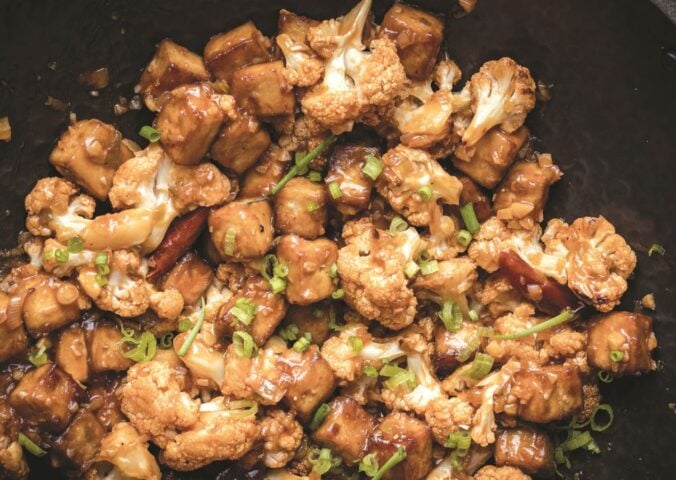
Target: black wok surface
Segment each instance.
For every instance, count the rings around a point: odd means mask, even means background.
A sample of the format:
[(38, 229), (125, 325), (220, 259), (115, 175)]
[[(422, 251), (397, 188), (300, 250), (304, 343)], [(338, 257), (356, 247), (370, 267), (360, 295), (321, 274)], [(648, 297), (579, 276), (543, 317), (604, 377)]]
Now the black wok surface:
[[(447, 48), (468, 77), (486, 60), (508, 55), (530, 68), (535, 78), (553, 84), (553, 99), (530, 114), (527, 124), (566, 174), (553, 188), (547, 211), (548, 217), (561, 216), (569, 220), (584, 215), (605, 215), (638, 253), (639, 262), (623, 307), (629, 309), (647, 292), (654, 292), (658, 307), (655, 317), (660, 371), (640, 378), (626, 378), (602, 387), (604, 399), (615, 407), (615, 422), (610, 430), (596, 435), (603, 454), (596, 456), (574, 455), (575, 471), (585, 480), (663, 480), (676, 477), (676, 412), (667, 405), (676, 401), (676, 277), (674, 273), (676, 192), (676, 58), (669, 58), (669, 49), (676, 49), (676, 27), (647, 0), (578, 0), (572, 1), (480, 0), (474, 14), (454, 19), (455, 0), (416, 2), (430, 10), (447, 14)], [(43, 105), (49, 95), (68, 103), (79, 119), (94, 117), (116, 124), (128, 137), (138, 140), (137, 129), (150, 120), (149, 112), (131, 112), (116, 118), (111, 109), (119, 95), (131, 98), (136, 81), (159, 40), (167, 36), (199, 53), (210, 36), (252, 19), (266, 34), (274, 33), (278, 8), (284, 7), (319, 19), (345, 12), (353, 2), (333, 1), (120, 0), (20, 1), (1, 0), (0, 5), (0, 116), (9, 115), (14, 136), (10, 144), (0, 143), (0, 247), (12, 247), (24, 222), (23, 199), (37, 179), (53, 173), (46, 158), (69, 121), (67, 112), (56, 111)], [(107, 65), (111, 74), (111, 84), (94, 98), (76, 81), (79, 72)], [(666, 257), (647, 257), (647, 248), (654, 242), (664, 245), (668, 253)], [(219, 468), (212, 468), (185, 478), (217, 478)], [(44, 468), (34, 467), (32, 478), (58, 478)], [(391, 2), (376, 0), (375, 12), (379, 20)], [(219, 478), (234, 478), (223, 473)]]

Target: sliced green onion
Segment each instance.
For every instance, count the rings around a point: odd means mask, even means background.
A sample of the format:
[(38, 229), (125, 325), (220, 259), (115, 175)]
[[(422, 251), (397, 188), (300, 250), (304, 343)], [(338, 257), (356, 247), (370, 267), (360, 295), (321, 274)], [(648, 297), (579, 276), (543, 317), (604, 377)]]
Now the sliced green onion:
[(258, 350), (258, 348), (250, 334), (246, 332), (242, 331), (235, 331), (232, 338), (235, 351), (235, 353), (241, 357), (247, 358), (251, 358), (255, 355)]
[(664, 247), (656, 243), (655, 243), (653, 244), (652, 244), (648, 251), (648, 255), (651, 256), (655, 253), (659, 254), (660, 256), (664, 256), (666, 252), (666, 251)]
[(174, 336), (173, 332), (167, 332), (163, 334), (159, 337), (158, 346), (163, 349), (168, 349), (172, 347), (172, 344)]
[(330, 182), (328, 185), (329, 192), (331, 196), (333, 199), (337, 199), (341, 197), (342, 195), (342, 191), (340, 188), (339, 184), (336, 182)]
[(274, 294), (278, 294), (282, 292), (286, 289), (287, 283), (288, 282), (284, 279), (279, 277), (274, 277), (269, 280), (269, 283), (271, 290)]
[(251, 400), (236, 400), (230, 402), (228, 406), (229, 407), (228, 412), (229, 415), (235, 418), (246, 418), (257, 415), (258, 409), (258, 402)]
[(292, 348), (297, 352), (301, 353), (305, 351), (310, 346), (311, 342), (311, 335), (309, 332), (305, 332), (304, 336), (300, 338), (293, 344)]
[(391, 221), (389, 228), (389, 232), (394, 235), (406, 231), (408, 228), (408, 224), (405, 220), (398, 216), (394, 216)]
[[(612, 423), (614, 418), (614, 414), (612, 406), (608, 404), (599, 404), (593, 412), (590, 418), (590, 425), (592, 430), (597, 432), (601, 432), (606, 430), (610, 427)], [(605, 423), (601, 423), (597, 422), (597, 416), (599, 412), (603, 412), (607, 415), (608, 419)]]
[(600, 381), (604, 383), (610, 383), (614, 380), (614, 376), (612, 373), (605, 371), (599, 371), (597, 375)]
[(329, 405), (323, 402), (317, 409), (314, 414), (309, 425), (309, 429), (313, 431), (317, 429), (321, 424), (330, 411), (331, 409)]
[(571, 431), (568, 439), (562, 443), (559, 447), (562, 452), (572, 451), (592, 444), (592, 452), (595, 445), (595, 441), (591, 435), (588, 431), (581, 432), (577, 431)]
[(432, 199), (434, 194), (433, 188), (429, 185), (424, 185), (426, 186), (423, 186), (418, 189), (418, 193), (423, 201), (428, 201)]
[(274, 276), (281, 278), (285, 278), (288, 276), (289, 272), (289, 268), (286, 264), (282, 263), (277, 263), (273, 268), (273, 272)]
[(151, 360), (155, 355), (157, 348), (157, 339), (151, 332), (145, 331), (137, 338), (129, 336), (125, 336), (120, 342), (123, 344), (128, 343), (136, 346), (128, 351), (123, 352), (123, 356), (137, 362), (145, 362)]
[(338, 289), (336, 289), (331, 295), (332, 298), (338, 300), (343, 298), (345, 294), (345, 293), (344, 289), (340, 288)]
[(35, 456), (41, 457), (47, 454), (47, 452), (35, 443), (28, 437), (22, 433), (18, 433), (18, 443), (30, 453)]
[(307, 152), (303, 151), (297, 151), (294, 155), (294, 163), (298, 168), (297, 176), (300, 175), (300, 176), (304, 175), (308, 173), (308, 165), (303, 163), (303, 158), (306, 156)]
[(234, 255), (234, 251), (236, 234), (235, 230), (233, 228), (229, 228), (226, 232), (224, 242), (224, 254), (230, 256)]
[(280, 330), (279, 336), (283, 339), (288, 342), (298, 340), (299, 330), (298, 326), (294, 324), (290, 324)]
[(346, 326), (338, 324), (335, 311), (333, 307), (330, 307), (329, 312), (329, 328), (331, 331), (338, 332), (342, 331), (345, 327)]
[(469, 310), (468, 315), (471, 321), (473, 322), (477, 322), (479, 318), (478, 313), (474, 310)]
[(331, 468), (340, 464), (340, 459), (334, 458), (330, 449), (326, 448), (323, 448), (318, 450), (315, 449), (310, 456), (310, 461), (313, 465), (313, 471), (319, 474), (320, 476), (328, 472)]
[(377, 474), (379, 466), (376, 453), (370, 453), (362, 458), (359, 464), (359, 472), (363, 472), (366, 475), (371, 478)]
[(556, 316), (522, 331), (510, 334), (497, 335), (493, 338), (505, 340), (512, 340), (522, 338), (534, 334), (539, 333), (546, 330), (565, 323), (569, 321), (574, 317), (574, 313), (569, 310), (564, 310)]
[(362, 340), (361, 337), (354, 335), (356, 336), (350, 336), (348, 339), (348, 343), (354, 353), (358, 353), (362, 350), (364, 345)]
[(472, 235), (468, 230), (462, 229), (457, 233), (456, 238), (457, 241), (462, 247), (466, 247), (471, 243), (472, 239)]
[(308, 203), (307, 207), (307, 211), (311, 213), (316, 211), (319, 210), (320, 207), (317, 202), (311, 201), (313, 202)]
[(105, 276), (109, 275), (110, 273), (110, 268), (108, 264), (106, 263), (107, 264), (99, 265), (97, 266), (97, 270), (100, 275)]
[(405, 386), (409, 389), (415, 388), (416, 384), (416, 379), (414, 374), (412, 371), (393, 365), (384, 365), (380, 371), (380, 375), (388, 378), (389, 379), (382, 383), (389, 389), (395, 389), (399, 386)]
[(469, 369), (466, 373), (468, 377), (479, 380), (485, 377), (490, 371), (494, 363), (494, 359), (490, 355), (480, 352), (476, 354), (474, 359)]
[(438, 272), (439, 268), (437, 260), (431, 260), (429, 261), (425, 261), (419, 262), (420, 270), (423, 276), (429, 275)]
[(371, 366), (365, 366), (363, 370), (364, 374), (368, 377), (372, 377), (373, 378), (378, 376), (378, 371), (375, 367)]
[(308, 172), (308, 179), (312, 181), (313, 182), (319, 182), (323, 179), (322, 178), (321, 172), (312, 170)]
[(28, 359), (35, 367), (39, 367), (43, 365), (49, 361), (48, 357), (46, 353), (46, 347), (42, 345), (39, 349), (35, 350), (30, 354), (29, 353)]
[(95, 275), (95, 280), (98, 285), (102, 287), (106, 286), (108, 282), (108, 280), (107, 276), (99, 273)]
[(474, 208), (472, 203), (469, 203), (460, 208), (460, 212), (464, 222), (466, 229), (472, 234), (476, 233), (480, 229), (480, 225), (477, 217), (475, 213)]
[(54, 256), (57, 263), (61, 264), (65, 264), (68, 261), (69, 257), (69, 252), (65, 249), (56, 249), (54, 252)]
[(621, 362), (624, 358), (624, 353), (618, 350), (614, 350), (610, 352), (610, 358), (612, 362), (616, 363)]
[(184, 332), (189, 330), (193, 325), (189, 318), (185, 317), (184, 317), (179, 320), (178, 327), (179, 332)]
[(337, 263), (334, 262), (329, 269), (329, 271), (328, 273), (331, 278), (337, 278), (338, 274), (338, 270)]
[(81, 253), (84, 247), (84, 242), (82, 238), (77, 236), (72, 238), (68, 239), (67, 244), (67, 251), (70, 253)]
[[(201, 310), (197, 321), (190, 331), (178, 352), (178, 356), (181, 357), (185, 356), (200, 330), (204, 321), (206, 313), (206, 303), (204, 297), (202, 297), (200, 302), (201, 304)], [(235, 332), (236, 335), (239, 332)], [(233, 339), (234, 341), (234, 334)]]
[(481, 343), (480, 337), (477, 335), (470, 340), (461, 350), (457, 356), (457, 360), (462, 363), (468, 360), (473, 353), (477, 350)]
[(406, 265), (404, 271), (405, 274), (407, 278), (411, 278), (416, 275), (420, 268), (417, 263), (413, 261), (409, 261)]
[(383, 171), (383, 164), (380, 159), (373, 155), (367, 155), (365, 163), (362, 168), (362, 171), (366, 176), (375, 181)]
[(406, 458), (406, 450), (400, 446), (397, 450), (385, 463), (372, 478), (372, 480), (381, 480), (382, 478), (388, 471), (401, 462)]
[(494, 335), (494, 331), (493, 327), (479, 327), (477, 331), (478, 335), (481, 337), (491, 337)]
[(243, 297), (236, 300), (234, 306), (230, 309), (230, 313), (238, 320), (245, 325), (250, 325), (257, 313), (258, 307), (252, 300)]
[(149, 142), (154, 143), (160, 140), (160, 133), (156, 129), (151, 126), (145, 125), (140, 129), (139, 134), (142, 137), (148, 140)]
[(95, 258), (95, 262), (94, 262), (97, 267), (100, 267), (104, 265), (108, 266), (108, 257), (107, 253), (101, 252), (96, 254)]
[(275, 254), (268, 254), (263, 258), (263, 262), (262, 267), (260, 271), (261, 275), (267, 280), (275, 276), (275, 267), (280, 264)]
[(449, 437), (444, 444), (445, 447), (453, 449), (457, 448), (463, 450), (468, 450), (471, 444), (471, 437), (469, 432), (451, 432)]
[(273, 196), (277, 193), (293, 178), (298, 175), (301, 171), (306, 170), (310, 162), (319, 155), (329, 146), (336, 141), (337, 137), (332, 135), (310, 152), (305, 155), (301, 158), (296, 160), (295, 165), (293, 165), (289, 171), (272, 190), (268, 194), (269, 198)]
[(132, 338), (132, 340), (135, 336), (135, 332), (133, 329), (129, 328), (125, 328), (125, 327), (121, 320), (118, 319), (118, 324), (120, 331), (122, 334), (124, 338)]
[(452, 301), (444, 302), (441, 310), (438, 314), (448, 332), (453, 332), (458, 331), (462, 327), (463, 317), (459, 305)]
[(47, 251), (45, 250), (43, 253), (43, 261), (46, 262), (47, 262), (55, 258), (55, 250), (51, 250)]

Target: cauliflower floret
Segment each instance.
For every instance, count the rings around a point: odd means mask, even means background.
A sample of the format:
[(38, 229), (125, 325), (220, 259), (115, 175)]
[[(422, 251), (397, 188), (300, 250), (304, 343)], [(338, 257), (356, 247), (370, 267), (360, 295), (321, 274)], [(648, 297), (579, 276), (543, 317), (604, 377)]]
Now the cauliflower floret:
[(303, 436), (303, 431), (302, 427), (295, 419), (293, 414), (279, 409), (275, 409), (268, 412), (266, 417), (261, 422), (261, 436), (264, 442), (263, 446), (264, 450), (263, 462), (267, 468), (283, 468), (293, 457), (301, 443)]
[(321, 59), (304, 43), (295, 41), (289, 34), (281, 34), (276, 37), (276, 42), (285, 58), (285, 68), (283, 73), (289, 84), (301, 87), (308, 87), (317, 83), (321, 78), (324, 71), (324, 65)]
[(476, 264), (470, 259), (466, 257), (460, 257), (455, 259), (438, 262), (438, 271), (428, 275), (420, 275), (416, 277), (412, 285), (417, 297), (421, 299), (431, 300), (439, 304), (451, 300), (458, 303), (464, 312), (468, 312), (467, 300), (466, 296), (472, 288), (477, 280)]
[(127, 372), (126, 383), (122, 389), (121, 398), (121, 410), (129, 419), (132, 424), (141, 433), (149, 436), (152, 442), (163, 448), (170, 440), (176, 436), (178, 430), (187, 429), (198, 421), (199, 400), (194, 400), (184, 391), (186, 386), (186, 371), (181, 368), (173, 368), (165, 362), (157, 361), (150, 361), (133, 365)]
[(236, 412), (229, 408), (229, 400), (223, 397), (217, 397), (199, 407), (199, 418), (189, 429), (177, 435), (169, 441), (160, 456), (161, 461), (174, 470), (183, 471), (194, 470), (215, 461), (239, 459), (249, 451), (260, 438), (261, 427), (255, 415), (242, 416), (240, 411)]
[(524, 302), (522, 297), (505, 276), (499, 273), (490, 274), (483, 282), (476, 283), (472, 293), (473, 299), (485, 308), (490, 316), (495, 319), (506, 313), (514, 312), (516, 309), (528, 304)]
[[(378, 193), (385, 197), (393, 209), (405, 216), (410, 223), (417, 226), (426, 226), (431, 224), (433, 219), (441, 219), (441, 208), (437, 202), (441, 202), (450, 205), (458, 205), (462, 188), (461, 182), (455, 177), (449, 174), (425, 151), (410, 148), (403, 145), (399, 145), (386, 153), (382, 159), (384, 167), (383, 171), (376, 181), (376, 186)], [(431, 198), (425, 199), (420, 192), (420, 188), (431, 188)]]
[(182, 311), (184, 306), (184, 302), (183, 297), (179, 291), (173, 288), (162, 291), (158, 291), (152, 292), (149, 296), (149, 305), (159, 318), (165, 320), (174, 320), (178, 318)]
[(439, 382), (433, 372), (433, 368), (428, 353), (415, 353), (407, 356), (407, 368), (412, 373), (415, 378), (416, 385), (411, 391), (405, 383), (394, 389), (387, 388), (382, 390), (381, 395), (383, 401), (389, 409), (396, 410), (412, 411), (420, 415), (424, 415), (430, 403), (436, 400), (447, 398)]
[(504, 57), (498, 60), (486, 62), (477, 73), (473, 75), (469, 83), (469, 89), (471, 96), (471, 105), (474, 115), (469, 125), (465, 130), (462, 139), (465, 144), (469, 146), (473, 145), (491, 128), (498, 125), (505, 131), (510, 133), (522, 126), (528, 113), (535, 106), (535, 84), (528, 69), (519, 65), (512, 58)]
[(439, 398), (429, 403), (424, 413), (426, 421), (432, 430), (434, 437), (439, 444), (443, 445), (448, 439), (450, 434), (454, 432), (467, 431), (471, 426), (474, 413), (474, 409), (469, 403), (458, 398)]
[(569, 225), (559, 219), (554, 219), (549, 222), (541, 240), (546, 244), (545, 253), (563, 257), (567, 263), (567, 283), (569, 288), (582, 299), (589, 302), (598, 310), (604, 312), (610, 311), (618, 304), (627, 287), (626, 280), (636, 267), (636, 255), (623, 238), (615, 232), (615, 227), (602, 216), (579, 218)]
[(372, 4), (371, 0), (363, 0), (341, 19), (331, 19), (309, 29), (308, 38), (311, 47), (319, 54), (327, 59), (322, 83), (314, 86), (302, 99), (303, 112), (334, 132), (339, 133), (351, 130), (354, 122), (371, 106), (382, 106), (391, 102), (403, 87), (406, 80), (405, 72), (397, 54), (395, 44), (389, 39), (376, 39), (370, 43), (370, 52), (365, 52), (362, 42), (362, 33)]
[(531, 477), (525, 474), (517, 468), (507, 466), (499, 467), (488, 465), (481, 468), (474, 476), (474, 480), (531, 480)]
[(0, 478), (11, 480), (18, 480), (27, 478), (29, 473), (29, 467), (24, 457), (23, 450), (18, 441), (11, 441), (7, 436), (3, 435), (0, 438)]
[(142, 480), (159, 480), (161, 476), (159, 467), (154, 456), (149, 452), (147, 438), (139, 434), (137, 430), (130, 423), (122, 422), (113, 426), (112, 431), (102, 439), (98, 456), (96, 462), (105, 462), (112, 465), (113, 471), (107, 473), (105, 478), (117, 479)]
[[(218, 390), (225, 380), (225, 353), (218, 348), (218, 340), (214, 333), (213, 323), (207, 323), (205, 320), (199, 332), (191, 344), (188, 350), (182, 358), (183, 362), (189, 370), (197, 385), (201, 387), (216, 387)], [(174, 350), (178, 353), (190, 333), (186, 332), (176, 336), (173, 343)]]
[(387, 328), (398, 330), (411, 324), (415, 315), (417, 302), (404, 273), (407, 263), (417, 258), (422, 248), (420, 239), (415, 229), (411, 228), (396, 235), (375, 228), (369, 219), (365, 218), (360, 220), (348, 223), (344, 226), (343, 235), (347, 245), (340, 250), (337, 264), (340, 277), (345, 293), (345, 301), (365, 318), (378, 321)]

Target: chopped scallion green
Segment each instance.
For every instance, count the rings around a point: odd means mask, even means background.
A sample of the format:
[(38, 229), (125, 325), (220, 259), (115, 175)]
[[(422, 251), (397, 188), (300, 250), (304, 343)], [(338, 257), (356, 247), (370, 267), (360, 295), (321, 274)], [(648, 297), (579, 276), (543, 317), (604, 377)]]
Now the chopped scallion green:
[(426, 186), (423, 186), (418, 189), (418, 193), (423, 201), (428, 201), (432, 199), (434, 194), (434, 192), (433, 188), (429, 185), (424, 185)]
[(574, 317), (574, 313), (569, 310), (563, 310), (560, 314), (556, 316), (522, 331), (510, 334), (497, 335), (493, 338), (505, 340), (512, 340), (521, 338), (547, 330), (554, 327), (568, 322)]
[(148, 125), (146, 125), (140, 128), (139, 135), (149, 141), (149, 142), (154, 143), (160, 140), (160, 133), (156, 129)]
[(323, 402), (317, 409), (314, 414), (309, 425), (308, 424), (309, 429), (313, 431), (317, 429), (321, 424), (330, 411), (331, 409), (329, 405)]
[(309, 203), (308, 203), (306, 209), (307, 207), (307, 211), (311, 213), (316, 211), (319, 210), (320, 207), (317, 202), (313, 201)]
[(471, 366), (465, 375), (471, 378), (479, 380), (485, 377), (490, 371), (494, 363), (494, 359), (490, 355), (480, 352), (476, 354)]
[(362, 340), (361, 337), (354, 335), (356, 336), (350, 336), (348, 339), (348, 343), (354, 353), (358, 353), (362, 350), (364, 345)]
[(247, 298), (243, 297), (236, 300), (234, 306), (230, 309), (230, 313), (238, 320), (245, 325), (250, 325), (252, 321), (255, 317), (258, 309), (258, 306), (251, 300)]
[(18, 433), (18, 443), (30, 453), (35, 456), (41, 457), (47, 454), (47, 452), (35, 443), (28, 437), (22, 433)]
[(329, 193), (333, 199), (337, 199), (341, 197), (342, 195), (342, 191), (340, 188), (339, 184), (336, 182), (332, 182), (328, 184)]
[(400, 217), (396, 216), (390, 221), (389, 232), (395, 234), (403, 232), (407, 230), (408, 226), (407, 222)]
[(658, 255), (663, 256), (665, 255), (666, 251), (664, 247), (656, 243), (652, 244), (648, 251), (648, 255), (652, 257), (653, 253), (657, 253)]
[(618, 350), (614, 350), (610, 352), (610, 358), (613, 363), (617, 363), (622, 361), (624, 358), (624, 353)]
[(67, 242), (67, 251), (70, 253), (81, 253), (84, 247), (84, 243), (83, 238), (75, 236), (77, 237), (70, 238)]
[(338, 289), (336, 289), (331, 295), (332, 298), (337, 300), (343, 298), (345, 294), (344, 289), (340, 288)]
[[(197, 321), (188, 334), (181, 347), (178, 352), (178, 356), (181, 357), (185, 356), (200, 330), (204, 321), (206, 313), (206, 302), (203, 296), (201, 299), (201, 310)], [(239, 332), (235, 332), (236, 335)], [(234, 340), (234, 334), (233, 336), (233, 342)]]
[(382, 172), (383, 168), (383, 164), (380, 159), (373, 155), (367, 155), (365, 163), (363, 167), (362, 166), (362, 171), (366, 176), (375, 181), (379, 176)]
[(250, 334), (246, 332), (242, 331), (235, 331), (232, 337), (235, 353), (241, 357), (247, 358), (251, 358), (255, 355), (258, 350), (258, 348)]
[(472, 203), (469, 203), (460, 208), (460, 212), (464, 222), (466, 229), (472, 234), (476, 233), (480, 229), (480, 225), (477, 217), (474, 210)]
[(268, 196), (271, 197), (278, 193), (291, 179), (300, 174), (300, 172), (306, 171), (311, 161), (322, 153), (329, 146), (336, 141), (337, 137), (333, 135), (322, 142), (314, 149), (310, 152), (306, 154), (301, 158), (297, 158), (295, 163), (289, 171), (269, 193)]
[(462, 247), (466, 247), (471, 243), (472, 239), (472, 235), (468, 230), (462, 229), (457, 233), (456, 238), (457, 241)]

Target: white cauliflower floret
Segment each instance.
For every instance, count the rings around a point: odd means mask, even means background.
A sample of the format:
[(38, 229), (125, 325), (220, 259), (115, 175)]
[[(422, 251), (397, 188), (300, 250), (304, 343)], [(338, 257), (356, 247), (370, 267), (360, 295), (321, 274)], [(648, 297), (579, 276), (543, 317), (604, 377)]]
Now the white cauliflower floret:
[(303, 436), (303, 430), (301, 425), (295, 420), (295, 416), (292, 413), (277, 409), (268, 412), (266, 416), (261, 422), (261, 435), (264, 445), (263, 464), (269, 468), (283, 468), (293, 457), (301, 443)]
[(443, 397), (430, 402), (424, 413), (425, 419), (432, 430), (435, 440), (442, 445), (448, 440), (450, 434), (456, 432), (467, 431), (471, 426), (474, 413), (474, 408), (467, 402), (458, 398), (444, 398)]
[(476, 270), (476, 264), (470, 259), (466, 257), (460, 257), (455, 259), (438, 262), (439, 270), (428, 275), (420, 275), (416, 277), (412, 285), (417, 297), (421, 299), (431, 300), (441, 305), (446, 301), (452, 300), (460, 305), (461, 309), (465, 312), (469, 310), (467, 303), (467, 295), (474, 285), (478, 277)]
[(114, 425), (112, 431), (105, 436), (101, 441), (97, 462), (104, 462), (112, 466), (112, 470), (105, 473), (104, 479), (114, 480), (118, 479), (139, 480), (159, 480), (161, 476), (159, 467), (154, 456), (149, 452), (147, 438), (139, 433), (130, 423), (122, 422)]
[(308, 30), (308, 39), (311, 47), (320, 55), (326, 59), (323, 81), (304, 95), (302, 102), (303, 112), (334, 132), (339, 133), (351, 130), (354, 122), (371, 106), (382, 106), (392, 101), (402, 88), (406, 80), (404, 69), (399, 59), (394, 43), (387, 39), (376, 39), (370, 43), (370, 52), (366, 52), (362, 43), (362, 34), (371, 6), (371, 0), (363, 0), (342, 18), (327, 20)]
[(151, 441), (161, 447), (165, 446), (170, 440), (176, 436), (178, 431), (189, 428), (198, 421), (199, 400), (194, 400), (184, 391), (186, 387), (186, 371), (181, 368), (174, 368), (165, 362), (157, 361), (150, 361), (133, 365), (127, 372), (126, 383), (122, 389), (121, 398), (121, 410), (127, 416), (134, 427), (141, 433), (150, 437)]
[(281, 34), (276, 37), (276, 42), (285, 59), (285, 68), (283, 72), (286, 79), (291, 85), (295, 85), (301, 87), (308, 87), (317, 83), (322, 77), (324, 70), (324, 62), (304, 43), (295, 41), (289, 34)]
[[(195, 380), (195, 383), (201, 387), (209, 387), (220, 389), (225, 380), (225, 354), (222, 350), (218, 348), (218, 340), (213, 331), (213, 324), (205, 322), (185, 354), (181, 359), (188, 369)], [(173, 343), (174, 350), (178, 353), (190, 333), (186, 332), (176, 336)]]
[[(461, 182), (455, 177), (449, 174), (426, 151), (409, 148), (403, 145), (399, 145), (389, 150), (382, 158), (384, 168), (376, 183), (377, 192), (385, 197), (392, 208), (401, 214), (412, 224), (418, 226), (429, 226), (433, 220), (441, 218), (441, 208), (437, 202), (450, 205), (458, 205), (462, 188)], [(421, 193), (421, 189), (430, 189), (431, 198), (427, 199)]]
[(243, 416), (241, 410), (230, 409), (229, 400), (223, 397), (217, 397), (199, 407), (199, 418), (189, 429), (173, 437), (166, 445), (160, 456), (161, 461), (174, 470), (185, 471), (194, 470), (216, 461), (239, 459), (249, 451), (260, 438), (261, 427), (255, 415)]
[(446, 398), (440, 383), (434, 374), (432, 365), (427, 353), (415, 353), (407, 356), (407, 368), (413, 374), (416, 384), (414, 388), (410, 389), (408, 385), (403, 384), (394, 389), (384, 388), (381, 393), (382, 400), (389, 409), (396, 410), (412, 411), (420, 415), (424, 415), (428, 407), (433, 401)]
[(525, 474), (517, 468), (507, 466), (499, 467), (488, 465), (481, 468), (474, 476), (474, 480), (531, 480), (531, 477)]
[(473, 75), (469, 83), (469, 88), (471, 96), (471, 105), (474, 115), (469, 125), (465, 130), (461, 140), (468, 146), (474, 145), (491, 128), (498, 125), (505, 131), (510, 133), (522, 126), (528, 113), (535, 106), (535, 84), (528, 69), (519, 65), (510, 58), (504, 57), (498, 60), (486, 62), (477, 73)]
[(343, 231), (346, 246), (340, 249), (337, 264), (346, 302), (365, 318), (378, 321), (387, 328), (398, 330), (411, 324), (415, 315), (417, 302), (404, 273), (406, 265), (418, 257), (422, 246), (417, 232), (412, 228), (396, 235), (375, 228), (367, 218), (345, 224)]

